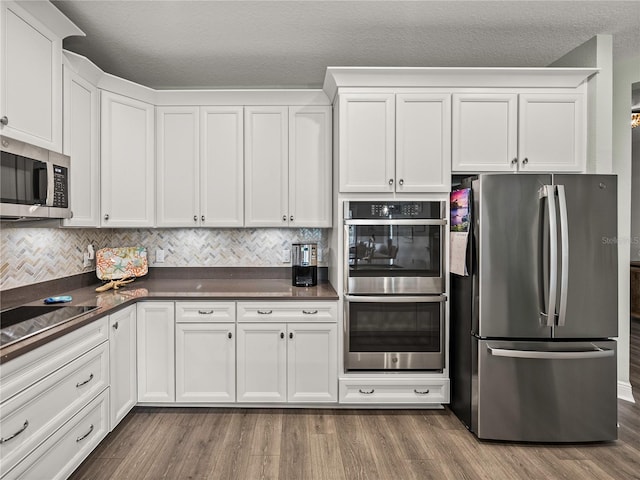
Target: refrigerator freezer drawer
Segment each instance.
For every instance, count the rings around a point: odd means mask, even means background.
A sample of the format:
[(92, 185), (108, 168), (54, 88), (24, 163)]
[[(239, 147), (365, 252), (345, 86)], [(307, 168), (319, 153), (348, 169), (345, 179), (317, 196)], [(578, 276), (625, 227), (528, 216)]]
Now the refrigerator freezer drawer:
[(608, 441), (617, 439), (616, 354), (616, 341), (544, 342), (524, 342), (481, 340), (474, 339), (478, 344), (478, 375), (473, 387), (475, 393), (472, 408), (472, 429), (481, 439), (540, 442), (573, 442)]

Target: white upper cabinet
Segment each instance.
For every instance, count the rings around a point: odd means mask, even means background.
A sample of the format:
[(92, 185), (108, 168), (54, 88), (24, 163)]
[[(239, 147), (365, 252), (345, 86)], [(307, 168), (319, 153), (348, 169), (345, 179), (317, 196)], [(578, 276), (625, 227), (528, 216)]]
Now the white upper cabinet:
[(470, 93), (470, 94), (453, 94), (452, 170), (463, 172), (488, 171), (517, 171), (517, 130), (518, 126), (517, 113), (517, 94)]
[(452, 171), (458, 172), (501, 171), (561, 171), (582, 172), (586, 168), (586, 121), (582, 93), (466, 93), (453, 95), (453, 149)]
[(331, 206), (332, 184), (331, 171), (332, 127), (332, 109), (328, 106), (306, 106), (302, 107), (289, 107), (289, 184), (288, 188), (289, 202), (289, 226), (320, 227), (330, 227), (332, 223), (331, 216)]
[(331, 106), (277, 107), (252, 106), (245, 109), (245, 226), (260, 227), (331, 227)]
[(0, 133), (9, 137), (59, 152), (62, 150), (62, 39), (43, 24), (14, 2), (4, 1), (0, 5), (0, 20), (2, 35), (0, 52), (2, 68), (0, 70)]
[(200, 107), (200, 216), (201, 225), (213, 227), (238, 227), (243, 225), (244, 213), (244, 192), (243, 107), (237, 106)]
[(438, 192), (450, 190), (451, 159), (451, 94), (396, 94), (396, 138), (395, 187), (397, 192)]
[(156, 140), (157, 144), (156, 157), (157, 180), (156, 225), (164, 227), (190, 227), (198, 225), (200, 220), (199, 189), (199, 112), (197, 107), (157, 107), (156, 112)]
[(377, 192), (418, 193), (450, 191), (451, 135), (451, 116), (450, 93), (346, 93), (339, 96), (339, 136), (340, 192)]
[(70, 184), (70, 203), (73, 216), (62, 221), (65, 226), (78, 227), (96, 227), (100, 225), (100, 173), (99, 150), (99, 96), (97, 88), (74, 72), (65, 65), (63, 69), (64, 97), (64, 129), (63, 152), (71, 157)]
[(150, 227), (154, 225), (154, 164), (155, 160), (154, 149), (154, 107), (146, 103), (106, 91), (102, 91), (101, 96), (101, 226), (106, 227)]
[(288, 108), (280, 106), (271, 107), (257, 106), (245, 107), (245, 226), (275, 227), (288, 226)]
[(542, 94), (519, 94), (519, 134), (518, 157), (521, 171), (563, 171), (580, 172), (586, 169), (586, 123), (583, 108), (583, 94)]
[(395, 94), (357, 93), (347, 93), (339, 96), (339, 146), (340, 192), (394, 192), (395, 174), (394, 142), (395, 134)]

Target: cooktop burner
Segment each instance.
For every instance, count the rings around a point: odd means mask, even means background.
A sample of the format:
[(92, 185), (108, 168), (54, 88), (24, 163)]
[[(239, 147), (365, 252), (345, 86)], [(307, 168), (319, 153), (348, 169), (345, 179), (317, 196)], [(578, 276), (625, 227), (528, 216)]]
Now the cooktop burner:
[(71, 319), (89, 312), (99, 307), (96, 306), (87, 306), (37, 305), (35, 306), (25, 306), (13, 308), (0, 312), (0, 346), (5, 346), (36, 334), (46, 330)]

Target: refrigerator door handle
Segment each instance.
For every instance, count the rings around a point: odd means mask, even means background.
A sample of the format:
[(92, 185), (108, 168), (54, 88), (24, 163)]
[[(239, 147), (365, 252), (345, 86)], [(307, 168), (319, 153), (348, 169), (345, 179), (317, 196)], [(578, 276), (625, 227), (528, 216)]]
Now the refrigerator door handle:
[(555, 185), (543, 185), (540, 190), (539, 194), (540, 198), (547, 198), (547, 206), (549, 222), (549, 235), (550, 239), (549, 246), (549, 292), (546, 312), (541, 312), (540, 319), (543, 324), (550, 327), (554, 326), (555, 322), (555, 312), (557, 292), (558, 261), (557, 228), (557, 224), (555, 198)]
[(564, 326), (566, 318), (568, 285), (569, 249), (568, 216), (565, 189), (564, 185), (557, 185), (560, 224), (561, 248), (561, 269), (560, 292), (560, 302), (558, 316), (558, 326)]
[(522, 350), (518, 350), (499, 348), (494, 348), (488, 345), (488, 351), (490, 355), (501, 357), (528, 359), (548, 359), (552, 360), (575, 359), (602, 358), (614, 356), (614, 350), (595, 347), (591, 350), (579, 351), (544, 351)]

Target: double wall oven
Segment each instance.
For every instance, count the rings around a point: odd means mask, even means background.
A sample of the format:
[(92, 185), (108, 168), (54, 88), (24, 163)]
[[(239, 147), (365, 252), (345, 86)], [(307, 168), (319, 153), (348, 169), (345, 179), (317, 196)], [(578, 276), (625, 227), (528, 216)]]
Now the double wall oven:
[(446, 227), (445, 212), (446, 204), (442, 201), (388, 201), (377, 202), (349, 201), (344, 203), (344, 250), (345, 320), (344, 325), (345, 367), (346, 371), (371, 370), (443, 370), (444, 364), (445, 270), (444, 243)]

